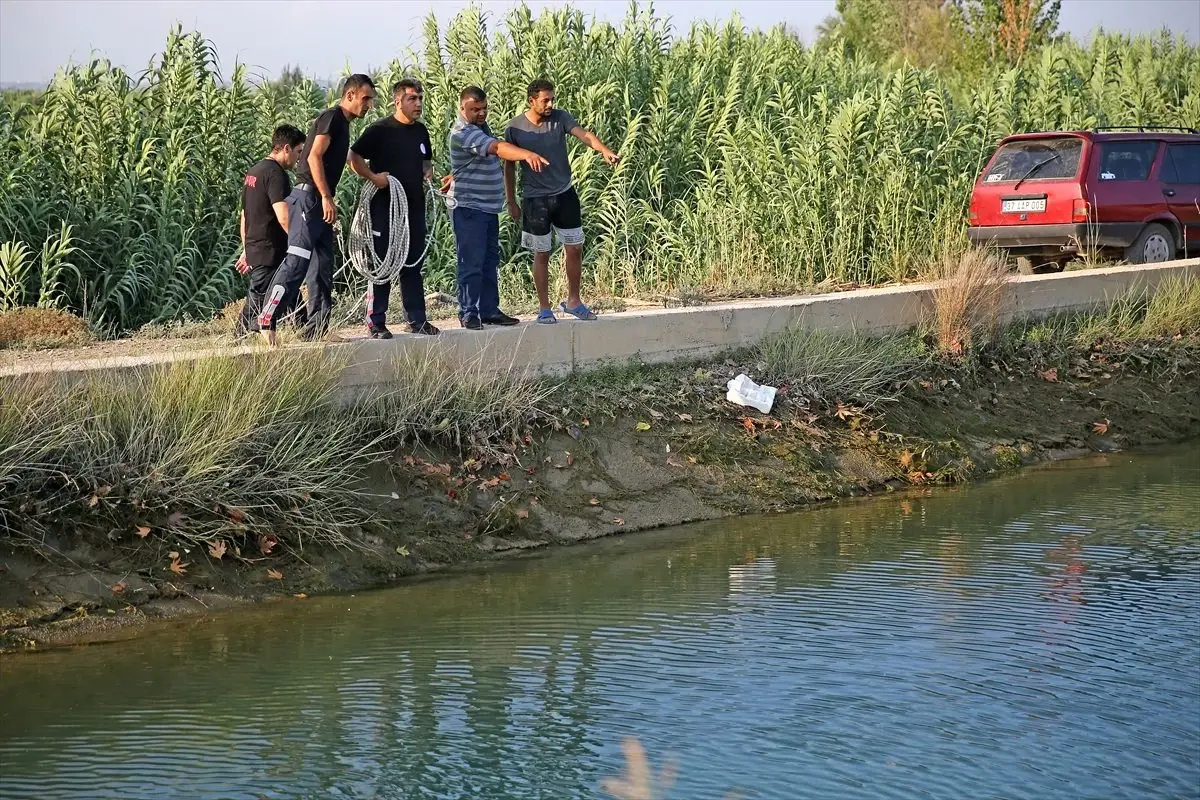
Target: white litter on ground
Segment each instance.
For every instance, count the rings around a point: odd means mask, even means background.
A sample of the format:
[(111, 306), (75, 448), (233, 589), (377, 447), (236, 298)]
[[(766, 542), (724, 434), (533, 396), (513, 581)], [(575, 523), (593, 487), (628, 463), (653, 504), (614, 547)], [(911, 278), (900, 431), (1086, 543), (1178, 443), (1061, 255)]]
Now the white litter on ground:
[(744, 372), (727, 382), (727, 400), (738, 405), (752, 407), (765, 414), (770, 413), (777, 391), (775, 387), (756, 384)]

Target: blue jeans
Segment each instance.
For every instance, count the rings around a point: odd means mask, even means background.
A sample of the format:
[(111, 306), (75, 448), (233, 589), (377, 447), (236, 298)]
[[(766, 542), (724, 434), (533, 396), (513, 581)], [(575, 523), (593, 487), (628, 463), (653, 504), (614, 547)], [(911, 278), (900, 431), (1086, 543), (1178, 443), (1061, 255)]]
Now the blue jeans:
[(497, 214), (459, 206), (452, 210), (452, 220), (456, 244), (459, 312), (460, 320), (474, 315), (484, 320), (499, 314), (498, 270), (500, 258), (499, 243), (499, 218)]

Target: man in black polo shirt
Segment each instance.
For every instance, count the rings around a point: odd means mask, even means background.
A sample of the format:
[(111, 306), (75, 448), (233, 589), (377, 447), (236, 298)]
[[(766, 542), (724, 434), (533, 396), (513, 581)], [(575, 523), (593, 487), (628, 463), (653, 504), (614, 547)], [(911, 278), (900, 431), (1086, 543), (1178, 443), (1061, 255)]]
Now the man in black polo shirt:
[(240, 227), (243, 250), (235, 266), (241, 274), (250, 276), (247, 299), (240, 313), (235, 333), (240, 338), (257, 329), (257, 321), (273, 276), (286, 254), (288, 237), (288, 214), (286, 200), (292, 190), (287, 171), (293, 169), (301, 156), (305, 135), (293, 125), (282, 125), (273, 130), (271, 154), (255, 164), (244, 177)]
[(325, 333), (331, 311), (334, 262), (334, 234), (332, 226), (337, 220), (335, 192), (346, 162), (351, 121), (366, 115), (375, 101), (375, 86), (368, 75), (352, 74), (346, 79), (339, 103), (316, 117), (305, 144), (305, 157), (297, 170), (297, 184), (287, 201), (289, 217), (295, 223), (289, 225), (287, 253), (276, 274), (259, 320), (262, 331), (270, 344), (275, 344), (276, 310), (293, 304), (302, 279), (307, 287), (307, 322), (301, 336), (306, 339), (317, 338)]
[[(370, 210), (376, 254), (381, 258), (386, 254), (390, 232), (390, 197), (388, 176), (396, 177), (403, 188), (408, 207), (409, 245), (405, 260), (406, 266), (399, 274), (401, 296), (410, 332), (431, 335), (440, 331), (427, 320), (421, 263), (414, 263), (424, 252), (426, 244), (426, 209), (423, 187), (425, 181), (431, 180), (433, 153), (427, 129), (418, 120), (422, 113), (423, 89), (419, 81), (407, 77), (392, 86), (395, 113), (370, 125), (350, 148), (350, 166), (355, 173), (374, 184), (378, 190), (372, 199)], [(388, 282), (368, 287), (367, 328), (371, 338), (388, 339), (391, 335), (386, 326), (386, 315), (392, 285)]]

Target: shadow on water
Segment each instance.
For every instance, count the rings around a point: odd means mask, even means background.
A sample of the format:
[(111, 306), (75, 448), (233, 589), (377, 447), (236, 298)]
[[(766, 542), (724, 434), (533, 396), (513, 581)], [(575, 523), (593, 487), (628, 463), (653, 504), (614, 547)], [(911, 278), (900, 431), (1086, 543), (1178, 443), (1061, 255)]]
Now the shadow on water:
[(717, 797), (736, 786), (748, 797), (962, 797), (1021, 797), (1198, 796), (1200, 763), (1200, 457), (1193, 449), (1143, 456), (1120, 454), (1046, 468), (972, 487), (858, 501), (792, 515), (733, 519), (623, 538), (354, 596), (315, 598), (225, 615), (201, 625), (178, 623), (132, 641), (7, 660), (0, 670), (0, 797), (375, 797), (598, 798), (600, 778), (620, 772), (619, 740), (629, 733), (640, 737), (654, 759), (668, 750), (678, 754), (681, 774), (673, 797)]

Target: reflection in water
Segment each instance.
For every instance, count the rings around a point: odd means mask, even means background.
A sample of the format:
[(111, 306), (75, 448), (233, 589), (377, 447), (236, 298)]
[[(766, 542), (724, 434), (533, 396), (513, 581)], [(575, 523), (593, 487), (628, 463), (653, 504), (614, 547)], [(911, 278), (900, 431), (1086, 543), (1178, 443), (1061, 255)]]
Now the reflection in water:
[(0, 667), (0, 798), (592, 798), (602, 777), (621, 773), (620, 739), (636, 734), (655, 760), (674, 753), (681, 771), (673, 796), (699, 800), (739, 787), (747, 798), (1197, 797), (1200, 784), (1200, 462), (1190, 453), (1114, 458), (1104, 467), (1061, 466), (967, 489), (859, 502), (794, 515), (731, 520), (614, 540), (482, 571), (420, 581), (386, 591), (302, 601), (165, 627), (134, 641), (7, 660)]

